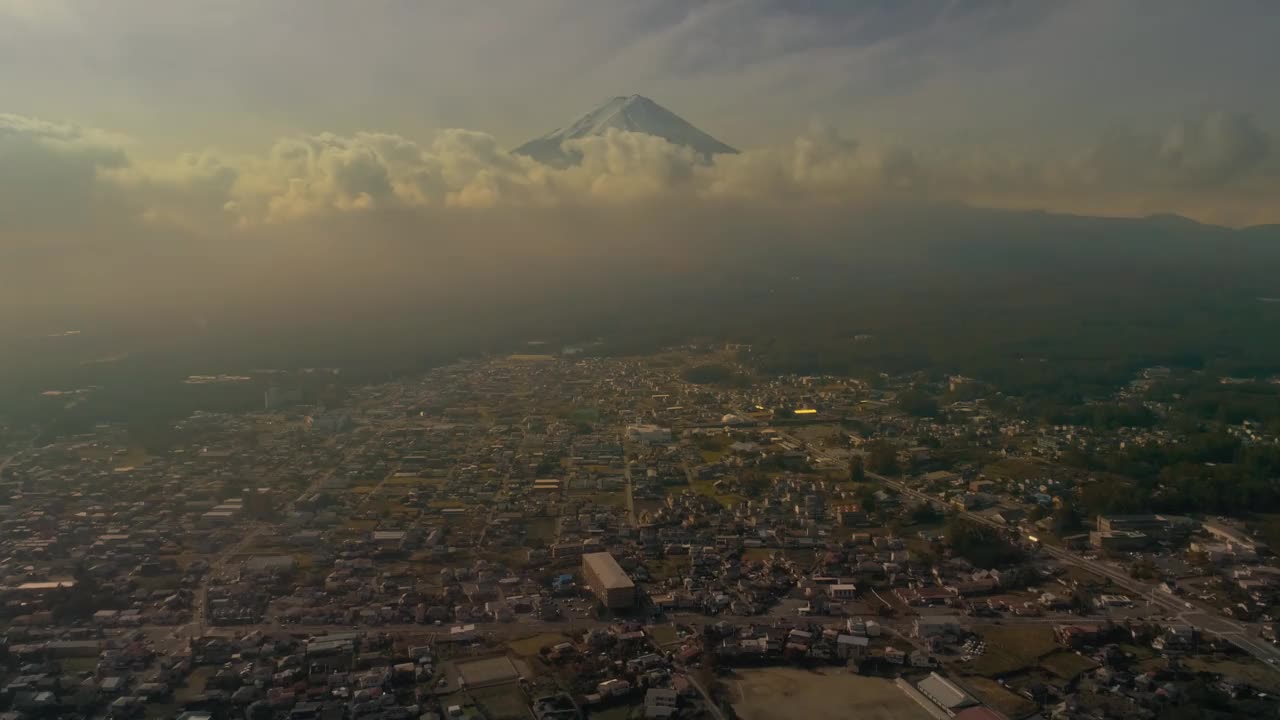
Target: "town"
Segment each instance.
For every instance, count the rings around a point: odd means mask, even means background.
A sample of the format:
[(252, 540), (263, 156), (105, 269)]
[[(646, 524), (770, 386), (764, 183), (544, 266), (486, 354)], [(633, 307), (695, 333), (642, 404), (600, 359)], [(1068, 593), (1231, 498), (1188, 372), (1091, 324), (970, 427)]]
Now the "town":
[[(61, 717), (336, 720), (652, 718), (1194, 718), (1201, 707), (1245, 715), (1273, 711), (1280, 684), (1275, 616), (1280, 610), (1280, 572), (1267, 515), (1175, 500), (1180, 478), (1155, 474), (1150, 495), (1181, 512), (1123, 506), (1129, 482), (1109, 458), (1184, 449), (1173, 370), (1149, 367), (1099, 409), (1140, 413), (1104, 423), (1033, 417), (984, 384), (966, 377), (761, 376), (741, 361), (749, 346), (689, 345), (641, 356), (607, 356), (531, 344), (526, 354), (475, 357), (386, 382), (343, 386), (338, 370), (308, 370), (304, 392), (298, 372), (271, 372), (260, 411), (191, 413), (150, 448), (123, 422), (50, 438), (16, 425), (0, 436), (0, 592), (4, 633), (3, 720)], [(1278, 446), (1274, 428), (1227, 417), (1213, 427), (1237, 452)], [(211, 392), (262, 378), (227, 374), (189, 378)], [(1271, 381), (1212, 377), (1215, 388)], [(1216, 472), (1230, 463), (1189, 463)]]

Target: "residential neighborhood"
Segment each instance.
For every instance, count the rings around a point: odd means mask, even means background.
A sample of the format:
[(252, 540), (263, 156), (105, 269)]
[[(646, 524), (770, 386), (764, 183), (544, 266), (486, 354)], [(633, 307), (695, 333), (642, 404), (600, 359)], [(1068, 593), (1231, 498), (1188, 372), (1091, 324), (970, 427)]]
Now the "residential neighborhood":
[[(1177, 437), (1156, 427), (1101, 432), (1084, 425), (1046, 425), (1021, 418), (959, 376), (931, 382), (908, 376), (864, 380), (793, 376), (727, 383), (706, 375), (747, 375), (725, 348), (683, 345), (655, 356), (591, 357), (570, 353), (487, 356), (440, 366), (421, 376), (348, 387), (322, 404), (307, 403), (282, 376), (254, 413), (197, 412), (169, 427), (164, 450), (149, 450), (128, 427), (109, 424), (47, 442), (6, 427), (0, 457), (0, 548), (5, 720), (65, 717), (298, 720), (474, 718), (775, 718), (796, 701), (811, 717), (846, 717), (863, 706), (907, 718), (1157, 718), (1208, 700), (1239, 712), (1272, 706), (1280, 685), (1276, 639), (1280, 567), (1257, 526), (1219, 514), (1088, 513), (1087, 499), (1107, 478), (1063, 461), (1071, 452), (1175, 443)], [(924, 394), (943, 405), (922, 414), (902, 410), (909, 397)], [(1263, 428), (1232, 427), (1245, 443), (1276, 444)], [(1157, 368), (1142, 375), (1124, 393), (1140, 401)], [(237, 378), (199, 378), (214, 387)]]

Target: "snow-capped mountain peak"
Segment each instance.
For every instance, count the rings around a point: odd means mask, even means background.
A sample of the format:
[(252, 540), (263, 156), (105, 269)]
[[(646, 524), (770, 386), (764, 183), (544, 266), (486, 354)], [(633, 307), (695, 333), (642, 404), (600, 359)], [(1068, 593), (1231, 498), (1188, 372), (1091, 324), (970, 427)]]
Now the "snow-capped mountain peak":
[(702, 131), (649, 98), (639, 95), (613, 97), (563, 128), (558, 129), (518, 147), (512, 152), (530, 157), (546, 164), (561, 165), (572, 163), (575, 159), (561, 147), (566, 140), (603, 135), (610, 130), (641, 133), (660, 137), (674, 144), (688, 147), (707, 159), (716, 154), (737, 153), (735, 149)]

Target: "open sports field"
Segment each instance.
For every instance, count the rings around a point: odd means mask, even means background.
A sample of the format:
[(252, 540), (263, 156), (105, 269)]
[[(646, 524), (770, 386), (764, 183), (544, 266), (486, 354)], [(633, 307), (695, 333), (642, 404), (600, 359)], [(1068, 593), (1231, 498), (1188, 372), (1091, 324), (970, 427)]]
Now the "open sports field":
[(873, 720), (932, 720), (931, 716), (889, 680), (856, 675), (840, 669), (826, 669), (814, 671), (791, 668), (740, 669), (728, 683), (733, 691), (735, 713), (743, 720), (842, 720), (850, 718)]

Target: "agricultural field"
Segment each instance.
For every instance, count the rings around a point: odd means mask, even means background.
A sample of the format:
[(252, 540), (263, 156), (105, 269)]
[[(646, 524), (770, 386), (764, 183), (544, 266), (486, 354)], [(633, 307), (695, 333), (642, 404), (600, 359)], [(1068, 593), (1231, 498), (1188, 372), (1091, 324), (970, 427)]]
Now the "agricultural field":
[(1050, 654), (1040, 660), (1040, 666), (1054, 675), (1067, 680), (1071, 680), (1083, 673), (1098, 667), (1098, 663), (1091, 659), (1066, 650), (1062, 650)]
[(962, 673), (993, 678), (1026, 670), (1038, 664), (1041, 658), (1060, 649), (1050, 628), (1039, 626), (983, 626), (976, 631), (987, 644), (985, 653), (971, 662), (956, 667)]
[(499, 686), (474, 690), (468, 693), (489, 720), (523, 720), (530, 717), (528, 701), (518, 685), (513, 684)]
[(862, 676), (836, 669), (816, 671), (780, 667), (740, 670), (729, 683), (734, 698), (733, 707), (736, 715), (744, 720), (843, 720), (847, 718), (860, 718), (870, 720), (931, 720), (931, 716), (889, 680)]
[(508, 647), (516, 654), (523, 657), (538, 655), (540, 650), (544, 647), (552, 646), (570, 640), (567, 636), (557, 633), (543, 633), (533, 636), (509, 642)]
[(1033, 702), (1008, 690), (996, 682), (987, 678), (973, 677), (964, 679), (965, 688), (972, 692), (977, 699), (1008, 717), (1013, 718), (1022, 717), (1034, 711), (1037, 707)]

